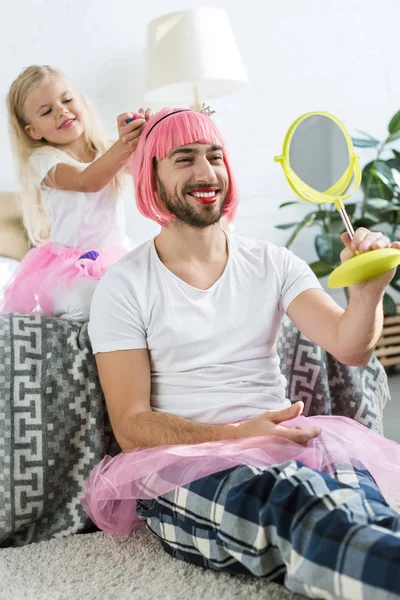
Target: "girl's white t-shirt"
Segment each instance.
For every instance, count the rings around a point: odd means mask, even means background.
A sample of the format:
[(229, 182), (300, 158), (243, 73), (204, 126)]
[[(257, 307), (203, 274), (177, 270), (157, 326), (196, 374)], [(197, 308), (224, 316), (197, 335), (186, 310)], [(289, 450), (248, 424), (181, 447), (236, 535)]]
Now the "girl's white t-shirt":
[(89, 326), (89, 333), (94, 353), (144, 348), (148, 348), (151, 367), (151, 407), (156, 410), (208, 423), (223, 423), (234, 422), (256, 416), (269, 409), (281, 409), (291, 404), (285, 396), (286, 381), (280, 372), (276, 340), (282, 317), (292, 301), (305, 290), (322, 287), (307, 264), (285, 248), (279, 248), (270, 243), (254, 241), (229, 235), (229, 257), (224, 272), (210, 289), (200, 290), (186, 283), (169, 271), (158, 256), (152, 239), (132, 251), (109, 269), (98, 285), (93, 298)]
[(87, 193), (57, 189), (46, 186), (43, 181), (50, 170), (59, 163), (65, 163), (82, 167), (82, 163), (78, 161), (65, 152), (50, 146), (46, 146), (34, 151), (30, 157), (30, 164), (37, 177), (37, 182), (41, 187), (41, 193), (45, 209), (52, 222), (50, 241), (74, 248), (100, 248), (123, 243), (126, 229), (124, 208), (122, 199), (112, 190), (112, 182), (98, 192)]

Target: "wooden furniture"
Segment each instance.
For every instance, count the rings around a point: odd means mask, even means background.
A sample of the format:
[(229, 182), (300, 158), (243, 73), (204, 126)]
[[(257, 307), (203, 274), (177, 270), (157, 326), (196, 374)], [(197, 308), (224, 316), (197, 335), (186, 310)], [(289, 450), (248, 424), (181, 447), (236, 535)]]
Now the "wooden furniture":
[(14, 192), (0, 192), (0, 256), (4, 256), (12, 259), (21, 260), (29, 248), (28, 238), (23, 226), (19, 207), (17, 194)]
[(397, 314), (394, 316), (386, 316), (384, 319), (384, 323), (382, 335), (378, 342), (375, 353), (382, 365), (386, 368), (400, 365), (400, 305), (397, 305)]

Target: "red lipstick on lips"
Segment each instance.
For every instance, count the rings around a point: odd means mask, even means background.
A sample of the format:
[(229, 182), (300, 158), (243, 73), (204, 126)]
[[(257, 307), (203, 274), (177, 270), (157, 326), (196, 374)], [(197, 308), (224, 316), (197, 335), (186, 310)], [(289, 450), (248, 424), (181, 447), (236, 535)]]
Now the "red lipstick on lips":
[[(218, 191), (219, 193), (219, 188), (198, 188), (194, 190), (193, 189), (191, 193), (197, 202), (204, 205), (212, 204), (216, 201), (217, 195)], [(198, 197), (194, 196), (194, 192), (201, 193), (206, 193), (215, 192), (215, 196), (205, 197)]]

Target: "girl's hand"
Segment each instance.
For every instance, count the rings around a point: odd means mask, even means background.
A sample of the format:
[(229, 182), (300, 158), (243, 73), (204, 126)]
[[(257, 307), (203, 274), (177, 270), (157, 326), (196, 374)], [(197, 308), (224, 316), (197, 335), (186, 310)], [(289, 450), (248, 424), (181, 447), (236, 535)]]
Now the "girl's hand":
[(139, 113), (144, 115), (145, 120), (147, 121), (152, 117), (153, 113), (153, 111), (149, 108), (148, 107), (145, 111), (143, 108), (140, 108), (139, 111)]
[[(379, 232), (374, 232), (362, 227), (356, 230), (352, 240), (347, 232), (342, 234), (342, 240), (346, 247), (340, 254), (342, 264), (354, 257), (356, 252), (362, 253), (383, 248), (391, 248), (400, 249), (400, 242), (396, 241), (392, 243), (389, 238)], [(372, 292), (379, 295), (383, 293), (386, 287), (394, 276), (396, 269), (393, 269), (364, 282), (352, 286), (361, 291)]]
[(117, 122), (118, 124), (118, 129), (119, 141), (125, 151), (127, 157), (129, 157), (135, 150), (139, 141), (144, 125), (150, 117), (152, 113), (150, 109), (145, 110), (141, 108), (138, 113), (124, 113), (118, 116)]

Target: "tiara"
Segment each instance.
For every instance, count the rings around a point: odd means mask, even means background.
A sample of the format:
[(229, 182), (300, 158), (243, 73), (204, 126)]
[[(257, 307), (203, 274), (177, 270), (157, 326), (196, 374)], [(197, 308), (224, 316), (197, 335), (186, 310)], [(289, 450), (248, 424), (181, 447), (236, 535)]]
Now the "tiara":
[[(157, 124), (166, 118), (170, 117), (171, 116), (180, 112), (190, 112), (191, 109), (180, 109), (173, 112), (167, 114), (162, 117), (157, 121), (155, 122), (147, 133), (146, 136), (146, 140), (151, 132)], [(210, 106), (206, 106), (204, 102), (203, 101), (201, 108), (199, 112), (206, 115), (211, 117), (215, 112), (216, 111), (211, 110)]]
[(207, 105), (203, 102), (201, 106), (201, 108), (199, 112), (205, 114), (210, 117), (216, 112), (215, 110), (211, 110), (211, 107), (209, 106), (205, 106)]

